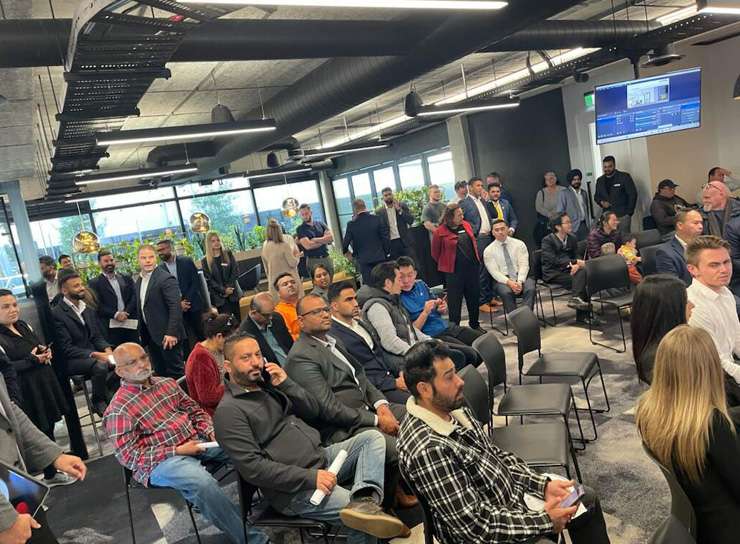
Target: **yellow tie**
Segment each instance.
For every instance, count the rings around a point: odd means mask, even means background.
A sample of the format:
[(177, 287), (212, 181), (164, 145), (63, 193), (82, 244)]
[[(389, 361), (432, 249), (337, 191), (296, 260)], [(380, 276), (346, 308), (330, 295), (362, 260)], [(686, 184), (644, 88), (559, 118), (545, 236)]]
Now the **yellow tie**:
[(503, 220), (504, 218), (502, 209), (498, 200), (495, 204), (495, 208), (498, 216), (497, 219)]

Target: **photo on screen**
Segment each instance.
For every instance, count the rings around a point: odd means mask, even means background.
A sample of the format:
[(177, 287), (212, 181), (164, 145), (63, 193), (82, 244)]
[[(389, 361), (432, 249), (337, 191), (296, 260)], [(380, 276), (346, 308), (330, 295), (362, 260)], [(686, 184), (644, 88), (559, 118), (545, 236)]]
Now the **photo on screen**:
[(35, 516), (49, 492), (49, 487), (27, 474), (4, 463), (0, 462), (0, 491), (9, 501), (17, 511)]

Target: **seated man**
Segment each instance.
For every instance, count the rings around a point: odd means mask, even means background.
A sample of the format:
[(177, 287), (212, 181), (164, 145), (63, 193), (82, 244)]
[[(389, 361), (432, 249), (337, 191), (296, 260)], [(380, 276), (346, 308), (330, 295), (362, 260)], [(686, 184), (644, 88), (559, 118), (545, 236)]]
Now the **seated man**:
[[(201, 514), (229, 536), (230, 543), (246, 544), (240, 512), (223, 491), (214, 477), (206, 470), (201, 461), (227, 462), (228, 458), (222, 448), (203, 449), (199, 443), (215, 440), (211, 417), (186, 395), (174, 379), (161, 377), (152, 377), (152, 369), (149, 357), (139, 344), (125, 343), (115, 349), (116, 371), (123, 381), (105, 413), (104, 424), (108, 437), (114, 441), (115, 454), (120, 464), (132, 471), (134, 479), (145, 486), (169, 487), (180, 492), (184, 498), (198, 508)], [(249, 527), (249, 543), (264, 544), (269, 540), (261, 530)]]
[(107, 406), (108, 396), (108, 384), (110, 379), (111, 390), (117, 386), (112, 364), (108, 361), (113, 349), (101, 334), (96, 312), (86, 306), (84, 301), (86, 289), (78, 273), (74, 271), (64, 270), (59, 273), (59, 288), (64, 298), (52, 310), (57, 345), (54, 350), (61, 356), (66, 376), (82, 375), (91, 380), (93, 410), (97, 415), (102, 416)]
[(494, 220), (492, 227), (494, 242), (487, 247), (483, 255), (484, 264), (495, 281), (494, 292), (502, 299), (506, 312), (510, 313), (516, 309), (516, 297), (522, 297), (523, 301), (530, 309), (534, 308), (536, 289), (534, 278), (529, 278), (529, 254), (524, 242), (509, 236), (509, 229), (505, 220)]
[(703, 219), (701, 213), (696, 210), (680, 210), (675, 216), (675, 234), (670, 240), (659, 245), (655, 252), (656, 266), (656, 272), (674, 276), (682, 280), (688, 286), (693, 282), (686, 263), (686, 246), (703, 232)]
[[(290, 351), (285, 369), (289, 376), (317, 399), (322, 421), (319, 428), (323, 440), (332, 443), (339, 442), (368, 428), (380, 428), (386, 439), (386, 479), (391, 489), (396, 485), (391, 485), (398, 477), (395, 441), (400, 419), (405, 415), (404, 407), (397, 404), (391, 405), (382, 393), (369, 382), (362, 367), (334, 337), (328, 335), (332, 324), (330, 308), (320, 296), (308, 295), (298, 303), (298, 312), (302, 333)], [(410, 505), (412, 501), (399, 493), (397, 497), (402, 505)]]
[[(439, 341), (428, 341), (415, 345), (406, 356), (406, 380), (413, 397), (407, 403), (408, 415), (402, 424), (398, 442), (400, 465), (404, 474), (419, 494), (426, 499), (432, 511), (436, 533), (440, 542), (467, 543), (530, 542), (533, 538), (559, 533), (567, 527), (573, 544), (605, 544), (609, 542), (604, 519), (598, 501), (592, 492), (587, 492), (581, 500), (587, 511), (571, 521), (578, 505), (564, 508), (559, 505), (575, 482), (549, 479), (531, 469), (519, 458), (498, 448), (464, 404), (463, 382), (457, 374), (448, 349)], [(525, 492), (544, 500), (544, 511), (532, 511), (524, 502)]]
[(268, 361), (284, 366), (287, 359), (287, 355), (293, 344), (293, 339), (281, 314), (275, 311), (275, 304), (271, 295), (267, 292), (257, 293), (252, 299), (248, 315), (242, 322), (239, 329), (241, 333), (249, 334), (257, 340), (260, 346), (260, 350)]
[(296, 341), (300, 333), (300, 328), (296, 311), (296, 306), (299, 299), (299, 290), (303, 286), (299, 286), (294, 278), (291, 274), (286, 272), (279, 275), (274, 282), (274, 286), (278, 293), (279, 301), (274, 307), (274, 311), (281, 315), (288, 330), (293, 340)]
[[(231, 378), (214, 418), (217, 439), (229, 455), (243, 479), (262, 490), (273, 508), (289, 516), (295, 515), (339, 524), (340, 519), (350, 529), (347, 541), (354, 544), (374, 543), (376, 538), (391, 538), (403, 533), (404, 525), (400, 520), (383, 512), (384, 475), (385, 441), (380, 432), (369, 430), (343, 441), (324, 448), (318, 432), (304, 421), (320, 421), (320, 411), (316, 399), (288, 377), (281, 367), (271, 362), (265, 363), (256, 340), (251, 336), (241, 333), (229, 338), (225, 345), (225, 368)], [(348, 458), (336, 476), (326, 470), (341, 450), (346, 450)], [(319, 505), (313, 505), (309, 500), (316, 489), (324, 491), (327, 496)]]
[(430, 337), (437, 338), (450, 344), (453, 349), (462, 353), (465, 357), (465, 364), (471, 364), (476, 366), (482, 361), (477, 351), (471, 347), (474, 340), (484, 334), (479, 330), (453, 324), (443, 317), (447, 312), (447, 303), (445, 298), (438, 298), (433, 296), (428, 286), (423, 280), (417, 279), (416, 263), (409, 257), (402, 257), (397, 260), (400, 274), (400, 302), (412, 319), (414, 327)]
[[(362, 307), (363, 320), (369, 323), (378, 333), (383, 349), (392, 356), (401, 357), (417, 342), (430, 339), (430, 337), (415, 326), (409, 314), (400, 302), (401, 284), (401, 275), (399, 267), (395, 260), (375, 265), (371, 273), (371, 284), (363, 285), (357, 293), (358, 302)], [(466, 365), (466, 356), (461, 351), (455, 350), (455, 362), (457, 367), (461, 368)]]
[(329, 334), (341, 342), (351, 356), (355, 358), (362, 366), (368, 379), (389, 401), (403, 405), (409, 397), (401, 370), (403, 359), (384, 354), (377, 332), (369, 325), (360, 320), (360, 311), (354, 288), (349, 282), (332, 284), (329, 290), (329, 300), (332, 312), (332, 325)]
[(677, 195), (675, 189), (678, 185), (669, 179), (664, 179), (658, 184), (656, 193), (653, 198), (650, 208), (650, 214), (653, 218), (656, 224), (657, 229), (662, 236), (674, 230), (676, 216), (679, 209), (689, 207), (687, 201)]

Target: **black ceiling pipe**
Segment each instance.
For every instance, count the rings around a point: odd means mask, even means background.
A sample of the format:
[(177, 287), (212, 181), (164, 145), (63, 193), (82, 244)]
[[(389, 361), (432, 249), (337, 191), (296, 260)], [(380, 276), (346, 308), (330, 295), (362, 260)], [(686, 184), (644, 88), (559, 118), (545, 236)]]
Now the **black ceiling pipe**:
[[(306, 76), (265, 103), (265, 111), (276, 120), (278, 129), (268, 136), (252, 135), (234, 138), (220, 148), (216, 157), (199, 162), (200, 172), (205, 173), (216, 170), (248, 154), (332, 117), (448, 63), (475, 52), (493, 43), (491, 36), (495, 36), (500, 40), (517, 31), (556, 14), (577, 4), (577, 0), (520, 0), (495, 13), (452, 15), (434, 31), (429, 33), (406, 56), (388, 57), (335, 58), (328, 61)], [(245, 113), (244, 118), (258, 116), (260, 111)]]
[[(440, 18), (425, 17), (420, 20), (404, 21), (267, 20), (251, 20), (229, 19), (213, 21), (188, 33), (175, 53), (172, 60), (178, 62), (226, 61), (402, 55), (407, 53), (440, 23)], [(546, 20), (534, 24), (482, 50), (488, 52), (552, 49), (576, 47), (603, 47), (624, 41), (659, 26), (657, 22), (631, 21), (614, 21)], [(0, 20), (0, 67), (28, 67), (62, 65), (62, 52), (66, 50), (71, 24), (69, 19), (47, 20)]]
[(216, 147), (214, 141), (202, 141), (190, 142), (186, 144), (171, 144), (159, 146), (151, 150), (147, 156), (147, 165), (153, 167), (166, 166), (170, 164), (178, 164), (183, 163), (187, 160), (199, 159), (212, 156), (216, 153)]

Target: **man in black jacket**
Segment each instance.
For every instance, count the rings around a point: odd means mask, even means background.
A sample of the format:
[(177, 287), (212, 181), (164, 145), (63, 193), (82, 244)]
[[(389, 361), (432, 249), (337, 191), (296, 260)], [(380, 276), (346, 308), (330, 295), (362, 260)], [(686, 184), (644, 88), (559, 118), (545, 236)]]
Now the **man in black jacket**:
[(184, 372), (183, 356), (180, 341), (186, 336), (182, 319), (181, 296), (177, 281), (165, 268), (157, 267), (155, 247), (146, 244), (139, 247), (138, 259), (141, 270), (140, 276), (136, 282), (137, 310), (139, 317), (139, 328), (142, 340), (148, 350), (157, 375), (165, 377), (180, 378)]
[(329, 288), (329, 300), (332, 310), (332, 325), (329, 334), (339, 340), (347, 350), (363, 367), (369, 381), (391, 402), (405, 404), (410, 395), (406, 387), (402, 371), (403, 358), (384, 353), (377, 333), (372, 326), (360, 320), (360, 310), (354, 288), (350, 283), (336, 283)]
[[(240, 334), (229, 338), (224, 345), (225, 367), (232, 379), (214, 416), (215, 437), (229, 455), (243, 479), (262, 490), (274, 508), (283, 513), (327, 521), (338, 526), (340, 519), (350, 530), (347, 540), (353, 544), (370, 544), (376, 541), (366, 535), (385, 539), (400, 535), (405, 527), (400, 520), (383, 512), (384, 476), (385, 441), (380, 433), (370, 430), (324, 448), (318, 432), (304, 421), (319, 421), (324, 417), (315, 398), (290, 379), (281, 367), (273, 363), (264, 364), (258, 342), (250, 335)], [(349, 455), (336, 476), (326, 470), (342, 449)], [(310, 499), (316, 489), (328, 495), (316, 506), (310, 503)], [(351, 489), (336, 484), (346, 484), (352, 481)]]
[(343, 254), (348, 254), (350, 245), (355, 262), (359, 264), (360, 272), (364, 283), (369, 283), (372, 268), (376, 265), (387, 260), (390, 254), (390, 243), (388, 226), (381, 221), (379, 217), (368, 212), (364, 200), (358, 199), (353, 202), (354, 218), (348, 223), (343, 241)]
[(52, 309), (56, 336), (55, 352), (61, 357), (66, 376), (83, 375), (92, 381), (92, 402), (95, 413), (102, 417), (108, 402), (108, 382), (115, 388), (116, 382), (114, 367), (109, 358), (112, 354), (112, 348), (99, 331), (97, 314), (84, 303), (85, 287), (79, 275), (74, 271), (67, 271), (59, 277), (60, 290), (64, 299)]
[[(116, 273), (116, 260), (110, 250), (104, 249), (98, 253), (98, 260), (102, 273), (88, 282), (88, 286), (96, 293), (98, 304), (97, 312), (106, 338), (114, 346), (129, 342), (139, 342), (138, 328), (135, 323), (132, 327), (127, 326), (127, 320), (137, 320), (136, 297), (133, 279), (128, 275)], [(111, 328), (111, 324), (119, 325)]]
[(274, 311), (275, 305), (273, 298), (268, 292), (260, 292), (251, 299), (249, 315), (242, 321), (239, 331), (252, 336), (258, 341), (260, 349), (267, 361), (284, 366), (289, 352), (293, 345), (293, 340), (286, 326), (282, 315)]
[(39, 265), (42, 277), (41, 281), (30, 284), (30, 289), (36, 305), (42, 329), (47, 343), (54, 341), (54, 331), (53, 320), (51, 312), (51, 307), (55, 306), (62, 298), (58, 285), (56, 262), (51, 256), (46, 255), (39, 257)]
[(380, 219), (384, 227), (388, 229), (390, 244), (390, 258), (394, 260), (402, 256), (409, 256), (413, 255), (412, 244), (410, 238), (409, 228), (413, 225), (414, 219), (407, 204), (396, 199), (392, 190), (389, 186), (382, 190), (383, 205), (376, 210), (376, 214)]
[(619, 230), (624, 233), (630, 232), (631, 220), (637, 201), (637, 192), (634, 182), (629, 173), (617, 170), (615, 166), (615, 157), (608, 156), (603, 159), (603, 175), (597, 179), (594, 198), (597, 204), (605, 211), (612, 211), (616, 213), (619, 219)]
[(651, 203), (650, 210), (650, 214), (655, 222), (657, 228), (661, 235), (667, 234), (673, 231), (675, 227), (675, 218), (679, 209), (689, 207), (689, 204), (684, 199), (677, 195), (675, 189), (678, 185), (669, 179), (664, 179), (658, 184), (657, 191)]

